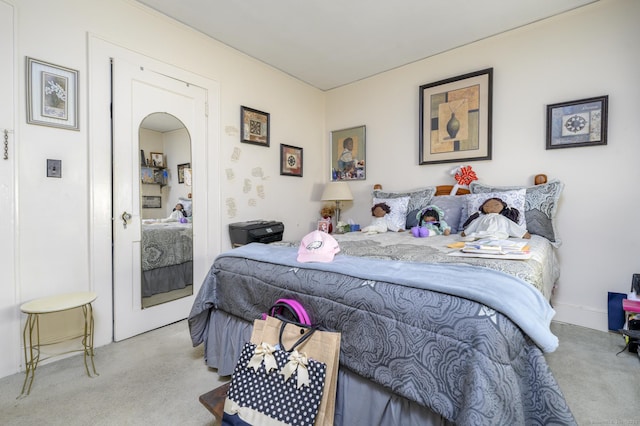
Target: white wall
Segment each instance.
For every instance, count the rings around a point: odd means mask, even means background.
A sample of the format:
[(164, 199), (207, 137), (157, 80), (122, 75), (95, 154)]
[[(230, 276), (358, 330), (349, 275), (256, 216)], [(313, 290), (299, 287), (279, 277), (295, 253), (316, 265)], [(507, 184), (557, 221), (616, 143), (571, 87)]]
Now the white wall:
[[(602, 330), (607, 330), (607, 291), (628, 292), (632, 274), (640, 271), (640, 233), (635, 223), (640, 204), (636, 186), (640, 176), (640, 145), (636, 128), (640, 87), (638, 83), (640, 26), (640, 2), (633, 0), (602, 0), (593, 5), (460, 48), (327, 93), (327, 129), (332, 130), (365, 124), (367, 128), (367, 180), (351, 184), (356, 200), (352, 207), (343, 211), (343, 218), (351, 217), (362, 223), (369, 222), (370, 191), (374, 183), (382, 183), (387, 190), (411, 189), (422, 186), (455, 183), (448, 172), (455, 164), (418, 165), (418, 89), (421, 85), (490, 67), (494, 68), (493, 111), (493, 159), (470, 163), (482, 182), (497, 185), (532, 185), (534, 174), (545, 173), (566, 183), (558, 214), (559, 232), (564, 242), (559, 251), (562, 270), (557, 293), (553, 301), (557, 311), (555, 319)], [(608, 146), (545, 150), (546, 105), (609, 94), (609, 117)]]

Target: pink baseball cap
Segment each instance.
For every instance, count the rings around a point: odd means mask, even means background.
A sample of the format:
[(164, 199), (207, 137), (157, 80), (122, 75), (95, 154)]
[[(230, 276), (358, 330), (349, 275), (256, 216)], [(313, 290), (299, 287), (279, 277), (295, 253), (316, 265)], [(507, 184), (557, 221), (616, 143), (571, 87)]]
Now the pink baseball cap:
[(334, 259), (334, 255), (340, 251), (338, 243), (329, 233), (316, 230), (303, 237), (298, 252), (297, 262), (330, 262)]

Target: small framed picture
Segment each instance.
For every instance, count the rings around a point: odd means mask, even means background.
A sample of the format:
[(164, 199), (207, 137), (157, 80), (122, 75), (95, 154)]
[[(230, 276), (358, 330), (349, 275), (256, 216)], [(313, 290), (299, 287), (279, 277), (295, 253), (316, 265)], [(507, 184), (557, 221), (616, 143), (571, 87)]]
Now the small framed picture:
[(553, 104), (547, 106), (547, 134), (546, 149), (550, 149), (602, 145), (607, 145), (608, 98), (608, 97), (608, 96), (596, 97), (573, 101)]
[(270, 145), (270, 115), (271, 114), (243, 106), (241, 106), (241, 142), (269, 147)]
[(78, 115), (78, 71), (27, 57), (26, 61), (27, 85), (27, 123), (31, 124), (62, 128), (73, 130), (79, 130)]
[(331, 133), (331, 181), (344, 180), (366, 180), (366, 164), (365, 160), (366, 154), (366, 127), (364, 125), (351, 128), (333, 131)]
[(163, 153), (157, 153), (151, 152), (150, 155), (150, 160), (151, 162), (150, 166), (159, 167), (165, 167)]
[(161, 196), (142, 196), (142, 208), (161, 208)]
[(280, 146), (280, 175), (284, 175), (302, 177), (303, 175), (303, 148), (282, 144)]
[(184, 170), (186, 169), (190, 169), (190, 163), (182, 163), (184, 164), (179, 164), (177, 165), (178, 179), (178, 183), (184, 183)]
[(317, 223), (317, 230), (320, 231), (327, 233), (330, 233), (330, 227), (331, 223), (330, 220), (319, 220)]

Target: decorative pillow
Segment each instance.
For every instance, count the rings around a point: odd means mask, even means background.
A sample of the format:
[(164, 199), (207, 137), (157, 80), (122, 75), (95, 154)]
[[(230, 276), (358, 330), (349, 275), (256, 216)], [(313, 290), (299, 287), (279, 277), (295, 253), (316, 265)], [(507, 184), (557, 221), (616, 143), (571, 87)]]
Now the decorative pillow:
[(552, 180), (547, 183), (528, 187), (494, 187), (475, 182), (470, 183), (470, 191), (475, 194), (506, 191), (523, 188), (526, 190), (525, 201), (525, 215), (527, 229), (530, 233), (542, 236), (548, 239), (556, 247), (560, 246), (561, 241), (558, 235), (555, 219), (560, 195), (564, 187), (563, 183), (557, 180)]
[(515, 208), (520, 212), (518, 224), (526, 228), (525, 212), (525, 196), (526, 192), (524, 188), (522, 189), (504, 191), (480, 193), (474, 193), (467, 195), (467, 213), (463, 222), (467, 220), (469, 216), (480, 210), (480, 207), (487, 199), (496, 197), (501, 199), (510, 207)]
[(401, 192), (386, 192), (379, 190), (374, 190), (373, 195), (374, 198), (388, 199), (397, 198), (409, 197), (408, 209), (411, 210), (419, 209), (428, 205), (435, 194), (437, 188), (433, 187), (426, 187), (415, 191)]
[(190, 199), (186, 199), (181, 197), (178, 199), (178, 203), (182, 204), (185, 211), (187, 215), (187, 217), (191, 217), (192, 215), (192, 200)]
[(408, 205), (411, 197), (387, 198), (377, 198), (373, 197), (373, 205), (384, 202), (390, 207), (391, 211), (386, 216), (388, 229), (391, 231), (397, 232), (405, 229)]
[(433, 197), (430, 204), (437, 206), (444, 211), (444, 219), (451, 228), (451, 233), (457, 233), (462, 231), (461, 225), (465, 222), (468, 216), (462, 216), (463, 210), (466, 205), (468, 195), (459, 195), (457, 196), (446, 195), (442, 196), (437, 196)]
[[(423, 208), (430, 204), (432, 199), (436, 192), (436, 187), (425, 187), (425, 188), (404, 192), (387, 192), (380, 190), (373, 190), (373, 198), (387, 199), (391, 199), (405, 197), (409, 197), (410, 199), (407, 207), (409, 212)], [(409, 229), (410, 227), (408, 222), (403, 225), (403, 228)], [(407, 216), (406, 221), (411, 219)]]

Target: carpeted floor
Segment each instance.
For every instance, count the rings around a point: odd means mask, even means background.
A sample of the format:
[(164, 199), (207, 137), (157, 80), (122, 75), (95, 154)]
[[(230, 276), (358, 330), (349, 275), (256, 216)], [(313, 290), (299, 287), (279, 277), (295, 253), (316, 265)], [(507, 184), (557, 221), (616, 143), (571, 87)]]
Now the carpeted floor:
[[(217, 374), (203, 364), (203, 347), (192, 348), (186, 321), (181, 322), (120, 342), (97, 348), (95, 361), (99, 376), (91, 379), (86, 376), (81, 355), (69, 357), (38, 367), (31, 393), (28, 397), (17, 399), (25, 376), (21, 373), (0, 379), (0, 425), (12, 425), (166, 425), (195, 426), (214, 425), (213, 417), (198, 400), (199, 396), (220, 385)], [(624, 346), (621, 336), (561, 323), (552, 323), (552, 329), (561, 341), (557, 351), (547, 356), (548, 362), (579, 424), (639, 424), (636, 405), (640, 391), (640, 360), (637, 355), (626, 352), (616, 355)]]

